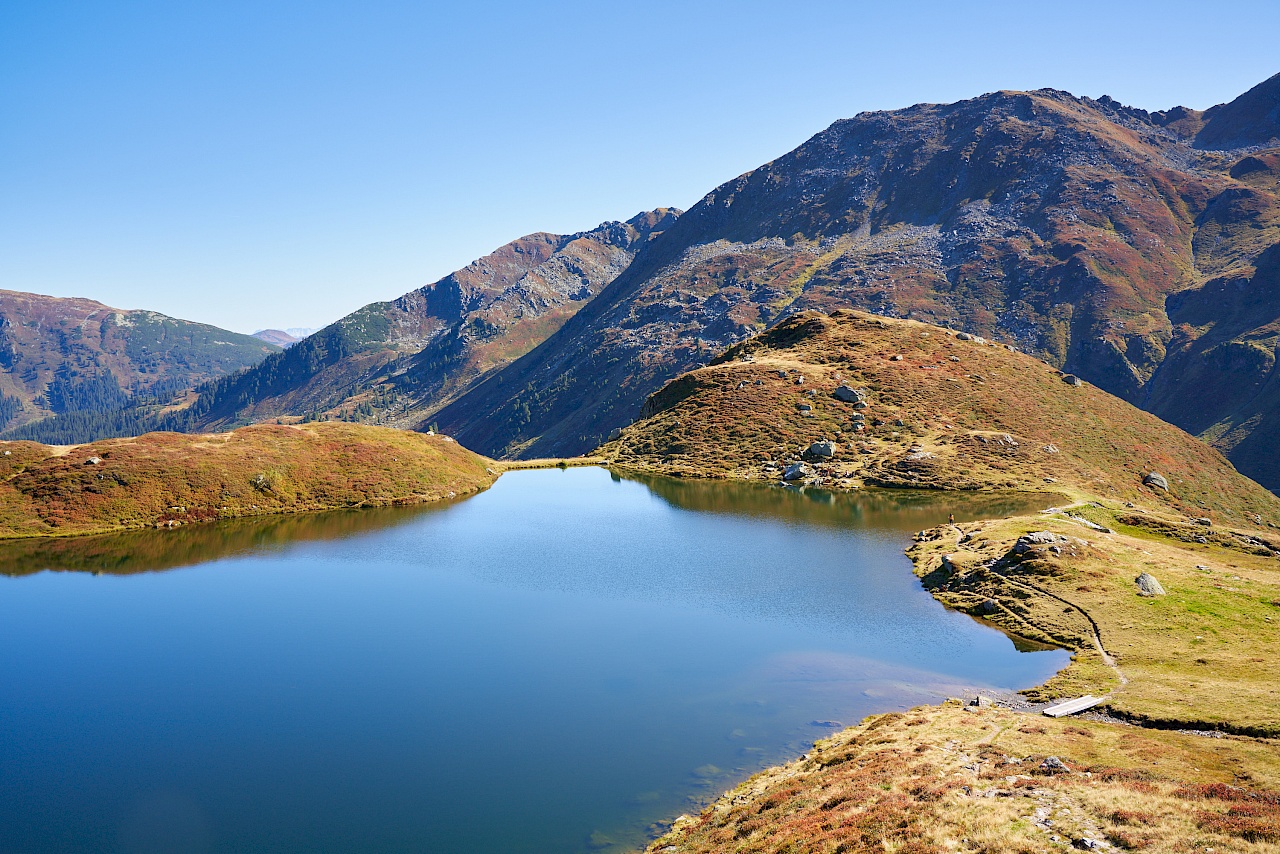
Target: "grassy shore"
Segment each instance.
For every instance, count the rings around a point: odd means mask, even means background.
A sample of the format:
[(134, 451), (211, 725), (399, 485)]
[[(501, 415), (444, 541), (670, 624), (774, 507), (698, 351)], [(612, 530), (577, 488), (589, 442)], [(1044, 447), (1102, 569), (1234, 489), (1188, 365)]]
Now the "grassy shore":
[(499, 474), (493, 464), (446, 437), (337, 422), (324, 422), (297, 426), (257, 425), (219, 434), (153, 433), (134, 438), (105, 440), (78, 446), (50, 446), (29, 442), (0, 442), (0, 538), (91, 534), (145, 527), (172, 527), (221, 519), (355, 507), (421, 503), (465, 495), (488, 487)]
[[(1011, 632), (1069, 648), (1073, 662), (1053, 679), (1026, 692), (1032, 702), (1090, 694), (1106, 698), (1097, 713), (1063, 721), (996, 707), (965, 708), (958, 703), (875, 717), (821, 744), (807, 758), (757, 775), (696, 816), (684, 816), (648, 850), (688, 852), (1029, 852), (1086, 847), (1155, 851), (1280, 851), (1280, 669), (1274, 653), (1280, 610), (1280, 500), (1239, 474), (1216, 452), (1181, 431), (1023, 354), (921, 324), (840, 312), (802, 314), (729, 351), (714, 364), (676, 379), (651, 399), (644, 417), (599, 451), (618, 466), (638, 472), (779, 482), (788, 466), (804, 464), (792, 486), (841, 490), (873, 485), (973, 490), (1054, 490), (1065, 497), (1056, 512), (936, 528), (918, 533), (908, 551), (921, 582), (942, 602)], [(1165, 593), (1145, 596), (1134, 581), (1143, 572), (1155, 576)], [(834, 393), (841, 385), (860, 391), (861, 406)], [(809, 454), (812, 443), (829, 440), (831, 456)], [(1143, 482), (1152, 471), (1166, 478), (1168, 490)], [(1057, 756), (1067, 770), (1041, 764)]]

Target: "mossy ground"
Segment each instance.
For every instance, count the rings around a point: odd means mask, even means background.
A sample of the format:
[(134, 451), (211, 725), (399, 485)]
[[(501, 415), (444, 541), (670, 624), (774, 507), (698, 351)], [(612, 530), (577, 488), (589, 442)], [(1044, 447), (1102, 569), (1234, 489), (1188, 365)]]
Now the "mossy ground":
[[(1057, 512), (936, 528), (918, 533), (909, 553), (924, 584), (943, 602), (1011, 632), (1072, 649), (1072, 663), (1052, 680), (1027, 692), (1033, 700), (1105, 694), (1104, 709), (1131, 724), (1098, 719), (1058, 721), (1008, 710), (937, 707), (872, 719), (820, 745), (807, 759), (762, 774), (727, 794), (699, 817), (683, 818), (649, 850), (682, 852), (1039, 851), (1065, 849), (1086, 837), (1116, 848), (1156, 851), (1279, 851), (1280, 832), (1280, 667), (1274, 653), (1280, 610), (1280, 499), (1237, 473), (1218, 453), (1179, 430), (1089, 385), (1077, 385), (1035, 358), (926, 325), (840, 311), (797, 315), (711, 364), (676, 379), (651, 398), (644, 417), (599, 450), (621, 468), (689, 477), (720, 477), (779, 482), (784, 465), (804, 460), (813, 468), (805, 483), (835, 490), (877, 485), (974, 490), (1054, 490), (1065, 497)], [(1064, 539), (1020, 553), (1013, 549), (1020, 535), (1049, 530)], [(1045, 755), (1060, 755), (1074, 770), (1069, 775), (1040, 775), (1036, 764)], [(1141, 571), (1157, 576), (1167, 594), (1141, 597), (1134, 580)], [(865, 391), (865, 407), (856, 408), (831, 394), (841, 384)], [(818, 439), (836, 443), (834, 459), (806, 459), (804, 451)], [(1168, 478), (1169, 491), (1142, 485), (1151, 470)], [(1214, 730), (1220, 738), (1182, 734), (1176, 729)], [(1021, 765), (1003, 765), (1006, 755), (1025, 759)]]
[(498, 474), (491, 463), (447, 438), (369, 426), (329, 422), (297, 426), (259, 425), (219, 434), (150, 433), (136, 438), (106, 440), (72, 447), (54, 447), (28, 442), (0, 443), (0, 537), (82, 534), (151, 526), (172, 526), (229, 518), (363, 506), (417, 503), (465, 495), (489, 486)]

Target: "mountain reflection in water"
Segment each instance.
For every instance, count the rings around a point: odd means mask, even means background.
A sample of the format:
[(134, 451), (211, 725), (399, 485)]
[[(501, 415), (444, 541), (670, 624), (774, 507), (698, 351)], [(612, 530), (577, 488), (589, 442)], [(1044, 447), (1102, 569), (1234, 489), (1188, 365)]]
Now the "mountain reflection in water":
[[(261, 517), (186, 526), (170, 530), (143, 529), (102, 535), (70, 537), (30, 537), (0, 542), (0, 574), (21, 575), (48, 570), (124, 574), (166, 570), (242, 555), (267, 553), (302, 543), (344, 539), (406, 524), (457, 505), (466, 498), (423, 506), (372, 508)], [(1034, 512), (1050, 505), (1060, 496), (1052, 494), (1006, 493), (952, 493), (875, 489), (841, 493), (728, 481), (691, 480), (611, 473), (615, 483), (624, 480), (640, 483), (674, 507), (691, 511), (797, 521), (807, 524), (909, 532), (943, 523), (952, 513), (959, 522)]]

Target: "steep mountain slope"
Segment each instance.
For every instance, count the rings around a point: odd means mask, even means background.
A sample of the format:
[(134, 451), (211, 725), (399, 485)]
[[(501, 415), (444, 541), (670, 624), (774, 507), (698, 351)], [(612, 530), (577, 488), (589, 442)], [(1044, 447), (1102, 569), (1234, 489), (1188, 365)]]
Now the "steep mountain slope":
[(71, 299), (0, 290), (0, 428), (34, 421), (52, 413), (101, 412), (122, 406), (132, 395), (149, 395), (166, 401), (187, 387), (258, 363), (279, 348), (248, 336), (147, 311), (115, 309), (89, 299)]
[(369, 304), (248, 371), (207, 386), (191, 410), (196, 429), (287, 415), (330, 413), (414, 427), (479, 376), (527, 352), (553, 332), (631, 263), (637, 249), (676, 219), (680, 212), (661, 208), (622, 222), (607, 222), (590, 231), (567, 235), (537, 233), (518, 239), (446, 277), (391, 302)]
[(806, 308), (861, 307), (886, 316), (915, 318), (1009, 341), (1136, 404), (1223, 442), (1248, 473), (1280, 487), (1280, 462), (1249, 457), (1244, 437), (1268, 401), (1249, 391), (1220, 403), (1170, 390), (1190, 371), (1209, 389), (1235, 383), (1235, 350), (1253, 356), (1257, 393), (1275, 358), (1264, 295), (1248, 297), (1249, 311), (1194, 296), (1228, 286), (1263, 295), (1275, 285), (1268, 249), (1280, 243), (1280, 194), (1273, 176), (1280, 149), (1222, 152), (1205, 145), (1264, 145), (1271, 137), (1279, 75), (1231, 103), (1202, 113), (1182, 107), (1156, 114), (1053, 90), (996, 93), (951, 105), (923, 105), (842, 120), (785, 156), (716, 189), (640, 252), (630, 267), (542, 346), (477, 386), (436, 415), (440, 425), (468, 445), (491, 455), (561, 455), (584, 451), (638, 415), (642, 401), (665, 381), (786, 315)]

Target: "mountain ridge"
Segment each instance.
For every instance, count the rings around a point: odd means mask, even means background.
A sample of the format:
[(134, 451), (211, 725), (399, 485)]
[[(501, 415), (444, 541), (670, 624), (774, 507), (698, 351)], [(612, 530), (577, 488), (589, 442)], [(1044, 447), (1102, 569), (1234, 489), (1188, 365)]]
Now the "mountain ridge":
[[(1164, 390), (1178, 362), (1156, 377), (1170, 352), (1186, 353), (1209, 384), (1227, 381), (1205, 337), (1227, 317), (1176, 323), (1166, 302), (1173, 296), (1247, 280), (1259, 291), (1274, 286), (1266, 251), (1280, 242), (1280, 161), (1261, 145), (1270, 127), (1248, 106), (1280, 89), (1276, 76), (1230, 104), (1199, 113), (1182, 107), (1156, 114), (1054, 90), (994, 93), (948, 105), (923, 105), (841, 119), (794, 150), (713, 190), (658, 238), (576, 318), (534, 352), (497, 373), (437, 414), (440, 426), (491, 456), (579, 453), (635, 418), (645, 397), (671, 377), (794, 311), (848, 306), (955, 327), (1008, 341), (1174, 422), (1190, 425), (1203, 415), (1199, 402)], [(1254, 396), (1254, 410), (1215, 409), (1197, 433), (1240, 432), (1267, 402)], [(1280, 486), (1280, 465), (1238, 452), (1246, 473)], [(1195, 147), (1217, 138), (1239, 139), (1256, 147), (1232, 153)], [(1239, 331), (1272, 352), (1277, 341), (1266, 324)], [(615, 370), (619, 362), (638, 366), (632, 373)]]
[(537, 232), (510, 242), (457, 271), (391, 301), (366, 305), (250, 370), (208, 385), (191, 409), (195, 429), (219, 428), (245, 421), (322, 412), (374, 419), (379, 423), (410, 427), (421, 426), (434, 410), (436, 401), (454, 395), (480, 376), (528, 350), (555, 330), (630, 262), (637, 248), (680, 215), (675, 209), (660, 208), (621, 222), (611, 220), (587, 231), (564, 235)]
[(98, 414), (133, 398), (151, 396), (166, 402), (190, 386), (255, 364), (279, 348), (248, 336), (200, 323), (172, 318), (154, 311), (118, 309), (90, 299), (58, 297), (0, 289), (0, 399), (17, 402), (0, 408), (0, 429), (28, 424), (54, 413), (83, 412)]

